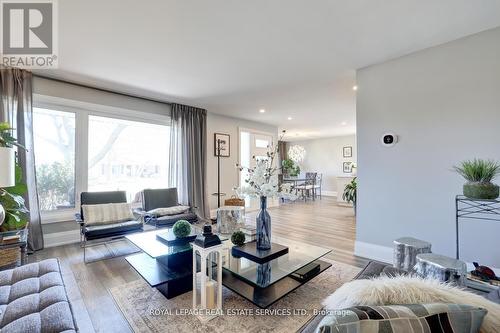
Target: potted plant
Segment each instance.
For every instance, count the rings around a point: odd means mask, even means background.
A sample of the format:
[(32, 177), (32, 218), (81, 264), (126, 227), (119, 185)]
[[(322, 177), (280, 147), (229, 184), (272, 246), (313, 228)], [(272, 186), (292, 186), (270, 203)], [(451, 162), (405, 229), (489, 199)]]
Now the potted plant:
[(295, 163), (292, 159), (286, 159), (282, 161), (282, 163), (283, 171), (288, 175), (292, 177), (295, 177), (299, 175), (300, 173), (300, 167), (297, 165)]
[(17, 142), (16, 138), (12, 136), (13, 129), (8, 122), (1, 122), (0, 125), (0, 200), (0, 223), (2, 231), (23, 229), (29, 221), (28, 212), (22, 195), (26, 193), (27, 189), (26, 185), (22, 183), (22, 173), (21, 168), (17, 165), (15, 157), (15, 146), (21, 149), (25, 149), (25, 147)]
[(464, 196), (474, 199), (495, 199), (499, 197), (499, 186), (491, 182), (500, 172), (500, 163), (492, 160), (475, 159), (473, 160), (468, 160), (461, 162), (458, 166), (454, 166), (454, 170), (468, 181), (463, 186), (463, 192)]
[(16, 139), (11, 134), (12, 130), (11, 126), (5, 122), (0, 122), (0, 164), (1, 162), (0, 171), (0, 187), (14, 186), (15, 174), (15, 151), (14, 146), (17, 145)]
[[(29, 212), (25, 205), (22, 195), (26, 193), (27, 189), (26, 185), (22, 183), (22, 174), (21, 169), (16, 162), (15, 145), (20, 149), (25, 149), (24, 146), (20, 145), (12, 135), (13, 128), (7, 123), (2, 122), (0, 125), (0, 237), (2, 244), (8, 240), (10, 242), (17, 242), (21, 239), (27, 240), (27, 231), (23, 233), (16, 230), (26, 229), (29, 221)], [(19, 263), (19, 259), (23, 263), (22, 253), (18, 247), (9, 247), (0, 249), (0, 267), (10, 267)]]
[(24, 229), (29, 221), (29, 212), (25, 204), (23, 196), (27, 191), (27, 186), (22, 181), (22, 172), (20, 167), (16, 163), (15, 168), (15, 185), (13, 186), (0, 189), (0, 207), (3, 206), (5, 217), (3, 223), (0, 223), (0, 232)]
[(351, 182), (347, 184), (343, 192), (342, 198), (347, 202), (353, 204), (355, 216), (356, 214), (356, 210), (357, 190), (357, 185), (356, 176)]

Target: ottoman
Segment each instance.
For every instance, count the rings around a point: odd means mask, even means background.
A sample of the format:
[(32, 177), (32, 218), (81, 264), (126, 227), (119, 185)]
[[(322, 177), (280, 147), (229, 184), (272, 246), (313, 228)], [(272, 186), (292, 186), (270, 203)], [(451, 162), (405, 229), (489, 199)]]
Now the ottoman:
[(28, 332), (32, 333), (55, 332), (76, 332), (77, 328), (61, 275), (58, 259), (49, 259), (36, 263), (29, 264), (13, 269), (0, 271), (0, 332), (5, 333), (11, 333)]

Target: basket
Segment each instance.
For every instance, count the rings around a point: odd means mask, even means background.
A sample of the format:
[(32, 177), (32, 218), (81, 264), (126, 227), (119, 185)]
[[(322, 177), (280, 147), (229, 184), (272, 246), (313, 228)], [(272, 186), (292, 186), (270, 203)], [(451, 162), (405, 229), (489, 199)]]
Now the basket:
[(236, 196), (232, 196), (231, 198), (225, 200), (224, 204), (226, 205), (224, 206), (240, 206), (245, 207), (245, 200), (243, 199), (237, 198)]
[(12, 247), (14, 248), (10, 248), (0, 249), (0, 267), (3, 268), (18, 266), (21, 261), (21, 251), (19, 247)]

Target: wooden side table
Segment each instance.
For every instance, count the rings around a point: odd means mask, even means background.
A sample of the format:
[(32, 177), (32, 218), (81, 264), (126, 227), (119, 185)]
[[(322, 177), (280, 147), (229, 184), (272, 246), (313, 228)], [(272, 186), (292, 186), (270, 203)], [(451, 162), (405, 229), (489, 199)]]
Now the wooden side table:
[[(0, 270), (21, 266), (27, 263), (27, 247), (28, 229), (23, 229), (21, 230), (10, 231), (4, 232), (0, 232)], [(7, 240), (13, 236), (18, 237), (17, 239), (11, 240)]]

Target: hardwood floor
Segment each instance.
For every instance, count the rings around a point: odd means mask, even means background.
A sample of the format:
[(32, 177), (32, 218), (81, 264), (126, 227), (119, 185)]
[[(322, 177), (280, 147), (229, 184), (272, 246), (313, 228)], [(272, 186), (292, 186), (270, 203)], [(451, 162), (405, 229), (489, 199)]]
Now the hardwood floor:
[[(83, 263), (83, 251), (78, 244), (72, 244), (42, 250), (29, 257), (30, 262), (38, 261), (47, 258), (59, 258), (64, 279), (79, 327), (81, 332), (133, 332), (118, 308), (108, 290), (113, 287), (125, 285), (127, 283), (141, 278), (123, 257), (102, 260), (87, 264)], [(272, 226), (273, 234), (315, 245), (332, 248), (334, 250), (326, 257), (362, 268), (368, 260), (353, 256), (355, 233), (355, 221), (352, 208), (338, 206), (333, 198), (323, 196), (322, 200), (304, 202), (286, 203), (269, 209), (272, 219)], [(251, 212), (247, 214), (249, 219), (253, 219), (257, 212)], [(121, 249), (112, 249), (117, 253)]]

